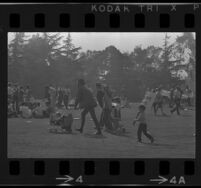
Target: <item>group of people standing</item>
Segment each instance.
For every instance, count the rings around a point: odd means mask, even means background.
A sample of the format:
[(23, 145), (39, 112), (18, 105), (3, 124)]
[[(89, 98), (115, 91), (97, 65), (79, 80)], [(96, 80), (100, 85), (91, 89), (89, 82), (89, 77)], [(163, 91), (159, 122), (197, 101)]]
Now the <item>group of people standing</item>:
[(25, 86), (25, 87), (18, 85), (20, 84), (8, 83), (8, 105), (13, 108), (12, 109), (14, 113), (19, 114), (20, 112), (20, 106), (24, 103), (28, 103), (30, 101), (31, 97), (31, 91), (29, 86)]
[[(149, 94), (147, 94), (147, 100), (152, 101), (152, 107), (154, 111), (154, 113), (156, 116), (159, 108), (162, 114), (162, 115), (166, 115), (166, 114), (163, 109), (164, 105), (167, 104), (168, 104), (171, 114), (172, 114), (177, 111), (177, 115), (180, 115), (180, 110), (184, 109), (185, 108), (181, 105), (186, 105), (189, 107), (193, 106), (192, 105), (192, 99), (193, 97), (192, 90), (188, 87), (187, 86), (185, 90), (180, 89), (182, 88), (178, 86), (175, 87), (171, 88), (170, 91), (165, 91), (169, 93), (168, 94), (164, 94), (165, 90), (162, 89), (162, 87), (157, 88), (151, 91), (148, 91)], [(184, 96), (185, 93), (185, 98)]]
[(70, 99), (71, 91), (69, 88), (60, 87), (56, 88), (52, 86), (46, 86), (45, 89), (45, 99), (47, 100), (47, 104), (51, 106), (49, 107), (55, 108), (57, 106), (58, 108), (62, 108), (64, 105), (65, 109), (68, 109), (69, 99)]
[[(104, 126), (107, 130), (112, 130), (114, 126), (114, 121), (118, 119), (114, 117), (116, 115), (112, 116), (112, 111), (113, 109), (112, 104), (112, 100), (113, 98), (111, 89), (107, 85), (103, 85), (100, 83), (96, 83), (96, 90), (97, 90), (96, 94), (96, 98), (95, 98), (91, 89), (87, 87), (85, 82), (83, 79), (79, 79), (78, 82), (78, 89), (76, 98), (75, 103), (75, 110), (79, 104), (79, 106), (82, 110), (81, 115), (81, 127), (76, 130), (82, 133), (84, 128), (86, 115), (90, 112), (91, 117), (93, 120), (97, 130), (94, 134), (99, 135), (103, 133), (101, 131)], [(101, 113), (100, 118), (98, 121), (95, 111), (96, 106), (99, 105), (101, 109)]]

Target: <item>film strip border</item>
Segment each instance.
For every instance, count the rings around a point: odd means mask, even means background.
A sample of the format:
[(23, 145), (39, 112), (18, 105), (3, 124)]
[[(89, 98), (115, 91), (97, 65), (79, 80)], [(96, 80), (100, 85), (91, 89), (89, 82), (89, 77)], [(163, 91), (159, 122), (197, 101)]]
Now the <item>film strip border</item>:
[[(15, 29), (20, 28), (21, 24), (21, 17), (19, 13), (11, 13), (9, 16), (9, 26), (11, 29)], [(34, 27), (37, 28), (45, 28), (46, 26), (46, 17), (44, 13), (36, 13), (38, 14), (34, 14)], [(61, 28), (69, 28), (71, 24), (70, 14), (66, 13), (60, 13), (58, 21), (59, 25), (57, 25)], [(85, 28), (95, 28), (96, 24), (95, 14), (91, 13), (89, 13), (84, 15), (84, 24), (83, 24)], [(122, 20), (120, 19), (120, 15), (115, 13), (109, 15), (109, 27), (112, 28), (117, 28), (121, 27)], [(134, 27), (137, 28), (144, 28), (146, 27), (145, 23), (146, 23), (145, 19), (145, 15), (142, 13), (138, 13), (134, 15)], [(171, 27), (170, 20), (170, 15), (166, 13), (163, 13), (159, 15), (159, 27), (162, 28), (167, 28)], [(185, 28), (194, 28), (195, 24), (195, 18), (194, 14), (190, 13), (186, 13), (184, 16), (184, 23), (183, 23)]]
[(121, 159), (101, 160), (80, 159), (76, 161), (77, 160), (64, 160), (53, 159), (55, 160), (48, 159), (44, 160), (40, 159), (34, 160), (29, 160), (26, 159), (22, 160), (9, 160), (5, 163), (0, 165), (5, 169), (4, 173), (1, 177), (1, 184), (5, 184), (9, 182), (16, 183), (31, 184), (39, 184), (43, 183), (52, 184), (56, 185), (64, 183), (80, 185), (85, 184), (102, 184), (106, 183), (113, 184), (161, 184), (163, 183), (167, 185), (181, 185), (192, 184), (193, 180), (196, 176), (197, 171), (195, 161), (187, 159), (188, 160), (151, 160), (147, 161), (142, 159), (130, 160)]
[[(0, 117), (4, 125), (0, 132), (1, 138), (1, 146), (4, 158), (0, 158), (0, 184), (60, 184), (64, 182), (72, 184), (131, 184), (179, 184), (196, 185), (200, 184), (200, 179), (199, 174), (201, 174), (199, 157), (200, 155), (199, 144), (196, 145), (196, 160), (190, 159), (103, 159), (71, 159), (67, 160), (61, 159), (6, 159), (7, 151), (5, 144), (7, 140), (6, 131), (6, 119), (1, 117)], [(162, 7), (153, 6), (151, 12), (149, 7), (141, 8), (138, 6), (127, 6), (131, 12), (127, 12), (123, 4), (119, 11), (108, 11), (108, 4), (101, 4), (97, 6), (91, 5), (39, 5), (8, 5), (0, 6), (0, 25), (1, 33), (4, 38), (0, 40), (4, 42), (3, 47), (7, 48), (6, 38), (8, 32), (24, 32), (47, 31), (51, 32), (58, 31), (84, 31), (89, 32), (93, 31), (101, 32), (116, 31), (121, 32), (125, 31), (132, 32), (142, 32), (153, 31), (157, 32), (172, 31), (196, 31), (199, 36), (201, 25), (199, 21), (201, 14), (201, 5), (197, 4), (177, 6), (176, 12), (171, 10), (173, 6), (160, 6)], [(0, 109), (6, 109), (6, 102), (1, 102), (4, 104)], [(1, 53), (0, 55), (5, 61), (7, 57)], [(200, 138), (196, 137), (196, 143), (200, 143)], [(1, 98), (7, 98), (1, 92)], [(200, 128), (196, 126), (196, 131)], [(198, 55), (198, 61), (200, 56)], [(198, 42), (200, 43), (199, 37)]]
[(33, 31), (43, 31), (45, 30), (54, 31), (56, 27), (56, 31), (87, 31), (85, 30), (92, 31), (139, 31), (147, 29), (154, 30), (159, 29), (162, 31), (174, 30), (175, 31), (186, 29), (192, 30), (199, 26), (199, 19), (201, 4), (177, 5), (133, 5), (118, 5), (98, 4), (78, 5), (74, 4), (66, 5), (59, 4), (53, 5), (37, 5), (0, 5), (0, 22), (2, 27), (11, 31), (18, 31), (22, 30)]

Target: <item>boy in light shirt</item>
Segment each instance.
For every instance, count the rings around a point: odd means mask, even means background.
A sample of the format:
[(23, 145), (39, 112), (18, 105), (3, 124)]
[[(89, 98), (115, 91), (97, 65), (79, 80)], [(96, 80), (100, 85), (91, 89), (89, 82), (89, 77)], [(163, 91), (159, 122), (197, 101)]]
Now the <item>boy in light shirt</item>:
[(137, 132), (138, 142), (142, 142), (141, 138), (142, 136), (142, 132), (149, 140), (150, 138), (151, 143), (155, 142), (154, 141), (154, 139), (147, 131), (147, 126), (146, 119), (145, 110), (146, 108), (144, 104), (140, 104), (139, 107), (139, 112), (137, 114), (136, 118), (133, 123), (134, 127), (137, 121), (138, 122), (139, 122), (138, 130)]

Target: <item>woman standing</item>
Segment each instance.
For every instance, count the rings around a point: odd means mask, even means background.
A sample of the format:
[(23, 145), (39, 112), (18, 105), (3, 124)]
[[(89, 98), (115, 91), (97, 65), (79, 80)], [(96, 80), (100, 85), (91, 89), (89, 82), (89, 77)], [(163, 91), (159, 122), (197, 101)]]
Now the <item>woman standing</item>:
[(106, 130), (111, 130), (113, 129), (112, 124), (111, 111), (112, 113), (112, 93), (107, 85), (106, 87), (105, 85), (104, 90), (103, 105), (103, 125), (105, 125)]

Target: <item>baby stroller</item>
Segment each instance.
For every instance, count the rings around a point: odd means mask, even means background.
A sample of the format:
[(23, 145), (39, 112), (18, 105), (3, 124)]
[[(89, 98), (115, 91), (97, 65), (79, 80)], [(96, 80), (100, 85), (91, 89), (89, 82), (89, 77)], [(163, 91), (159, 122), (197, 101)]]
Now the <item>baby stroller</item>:
[(66, 112), (60, 112), (58, 111), (54, 113), (50, 120), (50, 125), (49, 132), (52, 133), (58, 133), (62, 134), (63, 132), (63, 134), (67, 133), (68, 134), (72, 133), (72, 127), (73, 121), (73, 117), (71, 113), (67, 114)]

